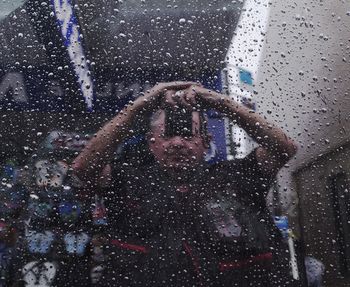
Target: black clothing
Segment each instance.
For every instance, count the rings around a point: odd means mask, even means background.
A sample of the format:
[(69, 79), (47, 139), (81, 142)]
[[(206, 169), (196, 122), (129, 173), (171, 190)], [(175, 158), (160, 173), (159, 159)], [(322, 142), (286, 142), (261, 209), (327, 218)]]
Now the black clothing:
[(288, 247), (283, 244), (282, 237), (274, 224), (266, 206), (265, 197), (274, 178), (263, 174), (253, 152), (243, 160), (227, 161), (211, 166), (204, 166), (194, 172), (184, 181), (180, 178), (171, 178), (156, 165), (135, 168), (131, 163), (113, 167), (113, 183), (106, 195), (106, 204), (110, 226), (108, 244), (108, 259), (102, 277), (101, 285), (116, 286), (289, 286), (290, 280), (288, 266)]

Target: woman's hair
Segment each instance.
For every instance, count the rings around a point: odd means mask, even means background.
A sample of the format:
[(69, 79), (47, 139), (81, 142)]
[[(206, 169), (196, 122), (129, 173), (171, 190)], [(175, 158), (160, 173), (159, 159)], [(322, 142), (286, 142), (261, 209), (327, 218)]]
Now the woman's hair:
[(117, 161), (121, 163), (126, 163), (130, 164), (134, 166), (144, 166), (152, 164), (155, 162), (155, 158), (149, 148), (146, 136), (143, 134), (141, 134), (131, 140), (125, 142), (119, 155)]
[[(209, 144), (211, 138), (208, 131), (208, 119), (207, 115), (203, 112), (202, 111), (198, 111), (199, 115), (200, 125), (200, 134), (203, 138), (205, 141), (205, 142)], [(155, 123), (159, 116), (160, 116), (162, 109), (159, 109), (153, 113), (149, 116), (148, 127), (146, 127), (146, 133), (150, 132), (152, 129), (156, 127), (154, 123)]]

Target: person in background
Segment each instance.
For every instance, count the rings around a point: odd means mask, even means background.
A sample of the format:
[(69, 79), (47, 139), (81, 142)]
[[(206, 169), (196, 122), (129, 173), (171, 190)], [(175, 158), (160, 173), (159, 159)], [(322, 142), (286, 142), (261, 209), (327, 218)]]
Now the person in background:
[[(95, 286), (114, 286), (294, 286), (289, 272), (288, 247), (283, 244), (282, 236), (274, 225), (266, 205), (265, 197), (277, 173), (297, 151), (296, 145), (281, 129), (266, 121), (263, 117), (226, 96), (191, 82), (172, 82), (158, 84), (128, 105), (99, 130), (75, 160), (72, 166), (74, 174), (92, 190), (102, 172), (108, 170), (111, 178), (104, 195), (109, 224), (106, 242), (107, 262), (100, 271), (100, 283), (94, 278)], [(211, 138), (207, 130), (205, 113), (208, 109), (217, 111), (244, 129), (260, 145), (245, 158), (208, 165), (204, 160)], [(117, 147), (130, 138), (135, 137), (136, 129), (146, 124), (146, 146), (142, 152), (150, 159), (144, 165), (138, 156), (126, 162), (113, 161)]]

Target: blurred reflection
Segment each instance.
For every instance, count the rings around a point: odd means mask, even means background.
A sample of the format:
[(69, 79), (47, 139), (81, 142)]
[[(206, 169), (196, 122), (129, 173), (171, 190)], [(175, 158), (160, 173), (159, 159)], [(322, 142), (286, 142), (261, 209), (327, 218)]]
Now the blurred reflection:
[[(108, 239), (114, 240), (113, 248), (126, 247), (122, 238), (105, 238), (117, 234), (110, 224), (117, 221), (108, 216), (116, 204), (109, 201), (117, 194), (109, 187), (115, 184), (117, 165), (126, 170), (144, 168), (145, 172), (129, 181), (135, 182), (153, 168), (156, 160), (149, 148), (145, 131), (148, 121), (138, 122), (132, 127), (133, 135), (115, 147), (110, 156), (110, 163), (104, 161), (90, 179), (73, 174), (71, 165), (100, 127), (158, 83), (183, 80), (202, 83), (204, 87), (220, 93), (263, 116), (268, 122), (283, 129), (284, 133), (298, 142), (298, 153), (278, 172), (269, 191), (265, 189), (268, 210), (263, 213), (271, 214), (287, 245), (290, 274), (296, 285), (307, 286), (306, 276), (310, 286), (345, 286), (349, 283), (348, 181), (350, 167), (347, 160), (349, 151), (349, 100), (348, 74), (350, 13), (346, 2), (322, 2), (307, 1), (303, 4), (280, 1), (181, 1), (111, 1), (47, 0), (9, 1), (0, 2), (0, 110), (0, 159), (1, 163), (0, 214), (0, 286), (10, 286), (21, 279), (25, 286), (97, 285), (104, 276), (111, 276), (110, 270), (105, 268), (111, 260), (105, 250)], [(238, 123), (214, 109), (206, 109), (204, 117), (211, 140), (204, 160), (209, 169), (223, 162), (248, 161), (258, 146), (249, 129), (247, 134)], [(173, 115), (174, 119), (163, 131), (168, 136), (185, 137), (190, 127), (187, 115)], [(180, 142), (173, 155), (160, 153), (159, 162), (167, 156), (173, 165), (189, 169), (199, 156), (187, 161), (186, 145)], [(230, 206), (225, 203), (209, 203), (213, 215), (224, 217)], [(222, 235), (244, 233), (243, 226), (228, 228), (217, 225), (217, 232)], [(198, 256), (196, 246), (181, 245), (185, 254)], [(213, 180), (218, 181), (224, 174), (212, 173)], [(215, 184), (218, 190), (222, 183), (235, 175)], [(228, 216), (226, 223), (237, 222)], [(235, 254), (227, 249), (224, 256)], [(189, 187), (183, 186), (177, 189), (186, 191)], [(159, 212), (166, 209), (160, 203)], [(242, 187), (249, 186), (246, 178)], [(265, 221), (272, 222), (269, 214)], [(151, 219), (146, 214), (143, 220)], [(264, 162), (262, 168), (270, 166)]]
[[(105, 193), (110, 227), (105, 243), (106, 262), (103, 266), (100, 285), (109, 284), (115, 277), (120, 286), (162, 285), (189, 286), (199, 283), (215, 286), (242, 286), (246, 285), (285, 286), (295, 285), (289, 271), (288, 255), (284, 253), (288, 246), (274, 224), (266, 207), (265, 198), (272, 181), (278, 171), (296, 152), (296, 147), (279, 128), (272, 126), (261, 117), (226, 96), (204, 88), (196, 83), (178, 82), (158, 84), (125, 108), (101, 129), (82, 151), (73, 164), (74, 173), (85, 182), (99, 181), (100, 170), (110, 159), (118, 145), (134, 135), (131, 126), (150, 121), (145, 133), (147, 144), (142, 152), (154, 160), (146, 164), (137, 157), (128, 162), (119, 162), (111, 167), (111, 185)], [(203, 113), (206, 109), (214, 109), (236, 122), (261, 145), (243, 160), (225, 161), (210, 166), (204, 161), (211, 137), (207, 130), (207, 122)]]

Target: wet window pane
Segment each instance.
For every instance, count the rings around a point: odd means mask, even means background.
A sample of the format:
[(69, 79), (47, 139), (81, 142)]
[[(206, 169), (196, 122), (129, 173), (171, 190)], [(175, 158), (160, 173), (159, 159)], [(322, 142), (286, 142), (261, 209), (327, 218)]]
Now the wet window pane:
[(323, 286), (347, 286), (349, 282), (350, 259), (349, 154), (348, 74), (350, 10), (345, 1), (300, 2), (241, 0), (168, 0), (164, 1), (148, 0), (35, 0), (19, 1), (1, 0), (0, 8), (0, 286)]

